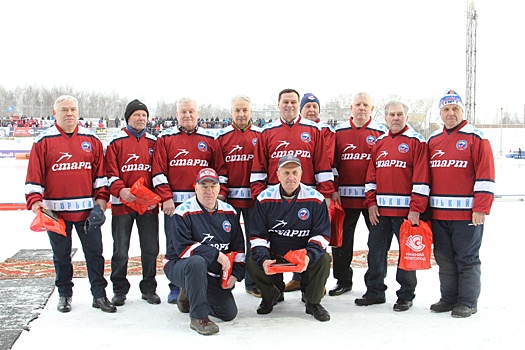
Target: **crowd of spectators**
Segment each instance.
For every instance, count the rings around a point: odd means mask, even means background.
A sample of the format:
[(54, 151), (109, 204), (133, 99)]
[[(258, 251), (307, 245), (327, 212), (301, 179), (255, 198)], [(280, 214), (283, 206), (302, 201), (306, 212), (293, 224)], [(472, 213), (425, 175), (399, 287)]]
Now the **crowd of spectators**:
[(6, 118), (4, 117), (0, 119), (0, 127), (46, 127), (52, 124), (52, 121), (55, 119), (51, 116), (43, 117), (40, 119), (31, 117), (21, 116), (12, 116)]
[[(0, 119), (0, 127), (49, 127), (54, 121), (53, 116), (44, 116), (40, 119), (32, 117), (20, 116), (11, 116)], [(87, 128), (94, 128), (92, 127), (103, 128), (109, 127), (119, 128), (125, 125), (124, 119), (117, 117), (111, 119), (107, 116), (98, 118), (98, 122), (91, 118), (84, 119), (83, 117), (79, 117), (79, 124)], [(147, 127), (147, 131), (157, 136), (163, 130), (167, 128), (177, 126), (177, 121), (174, 115), (166, 118), (162, 117), (156, 117), (149, 121)], [(198, 126), (205, 128), (218, 129), (223, 128), (231, 124), (231, 120), (228, 116), (224, 119), (217, 118), (198, 118)], [(258, 117), (254, 122), (255, 126), (263, 127), (267, 124), (272, 122), (271, 118), (267, 120)], [(337, 124), (333, 119), (326, 122), (331, 126), (335, 126)]]

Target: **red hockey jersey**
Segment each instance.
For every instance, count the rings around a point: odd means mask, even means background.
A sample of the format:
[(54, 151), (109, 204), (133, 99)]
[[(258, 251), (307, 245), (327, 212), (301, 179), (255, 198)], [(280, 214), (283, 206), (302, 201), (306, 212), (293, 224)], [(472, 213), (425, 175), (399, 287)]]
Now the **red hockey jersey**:
[(264, 127), (255, 147), (254, 160), (250, 179), (251, 185), (252, 197), (255, 198), (268, 186), (274, 185), (279, 183), (277, 175), (278, 162), (281, 157), (291, 154), (300, 159), (303, 172), (301, 182), (306, 185), (313, 187), (317, 185), (316, 189), (326, 197), (330, 196), (334, 191), (332, 170), (329, 158), (326, 154), (326, 147), (320, 129), (316, 123), (298, 116), (291, 126), (287, 124), (280, 118)]
[(255, 146), (261, 131), (259, 127), (252, 124), (243, 131), (232, 125), (220, 130), (217, 139), (219, 142), (227, 169), (228, 179), (228, 203), (237, 208), (250, 208), (254, 206), (254, 200), (251, 195), (250, 182), (250, 177), (252, 166)]
[(439, 220), (472, 220), (472, 212), (482, 212), (489, 215), (494, 196), (494, 186), (495, 178), (494, 159), (490, 143), (483, 135), (482, 132), (464, 120), (449, 133), (446, 129), (435, 131), (428, 140), (432, 185), (430, 203), (433, 218)]
[(324, 140), (324, 142), (326, 150), (326, 155), (329, 159), (330, 164), (333, 165), (334, 158), (335, 142), (335, 132), (333, 128), (326, 123), (324, 122), (318, 121), (317, 123), (321, 130), (321, 134)]
[(335, 183), (341, 199), (341, 203), (344, 208), (365, 209), (364, 201), (365, 197), (365, 189), (366, 175), (371, 157), (371, 148), (375, 145), (377, 138), (389, 131), (384, 126), (370, 119), (361, 129), (356, 127), (351, 119), (338, 125), (335, 130), (336, 139), (335, 144), (334, 171)]
[(158, 137), (154, 148), (152, 168), (153, 178), (153, 184), (155, 191), (161, 198), (161, 203), (173, 198), (175, 203), (181, 203), (195, 195), (194, 185), (198, 171), (203, 168), (211, 167), (218, 173), (221, 186), (220, 194), (227, 196), (227, 171), (219, 144), (211, 132), (205, 129), (198, 127), (196, 131), (189, 133), (182, 131), (176, 126), (165, 130)]
[[(146, 132), (140, 139), (132, 135), (130, 131), (125, 128), (114, 135), (107, 148), (105, 158), (109, 189), (111, 195), (112, 211), (112, 215), (121, 215), (135, 213), (136, 211), (122, 203), (119, 196), (120, 192), (123, 188), (130, 188), (140, 177), (144, 177), (144, 185), (151, 190), (153, 190), (152, 180), (152, 158), (156, 137)], [(149, 214), (158, 214), (158, 205), (156, 208), (146, 212)]]
[(90, 130), (78, 125), (70, 138), (66, 133), (56, 124), (43, 132), (37, 137), (30, 153), (25, 186), (26, 204), (29, 211), (35, 202), (40, 201), (48, 208), (58, 213), (64, 220), (75, 222), (85, 221), (94, 205), (94, 201), (99, 199), (108, 200), (109, 196), (104, 160), (103, 144)]
[(367, 173), (365, 187), (365, 206), (369, 209), (373, 204), (378, 206), (380, 215), (387, 216), (406, 217), (410, 211), (423, 213), (427, 207), (430, 188), (429, 183), (428, 148), (423, 136), (406, 126), (403, 130), (396, 134), (390, 132), (379, 137), (372, 151), (371, 159)]

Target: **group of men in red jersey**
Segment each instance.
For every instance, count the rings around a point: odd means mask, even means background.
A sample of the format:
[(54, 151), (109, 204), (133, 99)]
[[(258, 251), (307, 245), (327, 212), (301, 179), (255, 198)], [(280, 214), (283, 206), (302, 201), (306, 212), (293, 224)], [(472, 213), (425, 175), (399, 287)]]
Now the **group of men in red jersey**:
[[(460, 96), (453, 90), (447, 91), (438, 104), (444, 126), (426, 141), (408, 125), (408, 107), (400, 101), (392, 101), (385, 106), (386, 128), (372, 119), (374, 107), (368, 93), (358, 93), (350, 106), (351, 117), (333, 130), (319, 120), (320, 103), (315, 95), (308, 93), (301, 100), (298, 91), (286, 89), (280, 92), (278, 101), (281, 118), (261, 129), (251, 124), (251, 99), (242, 95), (232, 98), (232, 125), (220, 130), (218, 135), (197, 126), (198, 105), (192, 98), (180, 98), (177, 104), (178, 126), (166, 130), (156, 138), (144, 130), (150, 112), (142, 102), (134, 100), (127, 106), (125, 116), (127, 124), (110, 142), (104, 159), (101, 142), (91, 133), (78, 125), (78, 102), (73, 96), (61, 96), (56, 100), (53, 112), (57, 123), (37, 138), (31, 153), (26, 183), (27, 207), (35, 212), (41, 208), (52, 209), (66, 221), (67, 238), (49, 232), (57, 275), (56, 284), (60, 295), (58, 311), (70, 312), (72, 292), (71, 232), (74, 225), (80, 238), (86, 258), (93, 297), (93, 307), (115, 313), (115, 306), (123, 305), (130, 287), (126, 277), (129, 242), (133, 221), (138, 225), (144, 277), (140, 284), (143, 299), (152, 304), (161, 303), (156, 291), (155, 269), (158, 252), (158, 209), (163, 211), (167, 249), (174, 229), (173, 216), (177, 207), (195, 195), (195, 179), (200, 169), (211, 168), (216, 171), (219, 184), (217, 199), (228, 202), (244, 220), (246, 238), (250, 236), (250, 218), (256, 198), (267, 187), (279, 184), (277, 173), (279, 159), (290, 155), (299, 159), (302, 171), (301, 183), (314, 188), (325, 197), (327, 206), (331, 200), (340, 201), (345, 211), (342, 247), (332, 248), (334, 277), (338, 282), (328, 293), (332, 297), (352, 290), (352, 261), (355, 230), (359, 217), (363, 215), (368, 230), (368, 269), (365, 275), (366, 293), (354, 301), (358, 307), (385, 303), (386, 256), (394, 233), (399, 240), (399, 228), (404, 218), (417, 225), (423, 213), (430, 212), (434, 237), (434, 254), (440, 270), (441, 300), (430, 307), (433, 312), (451, 312), (454, 317), (468, 317), (476, 312), (480, 286), (480, 265), (479, 254), (485, 217), (489, 212), (493, 200), (494, 166), (490, 144), (480, 131), (463, 119), (464, 106)], [(85, 231), (84, 223), (97, 206), (104, 211), (111, 194), (112, 204), (112, 232), (114, 240), (111, 277), (115, 297), (110, 302), (105, 295), (106, 280), (103, 275), (102, 241), (100, 227)], [(129, 188), (141, 176), (146, 186), (161, 197), (160, 204), (140, 215), (122, 203), (135, 200)], [(394, 311), (407, 311), (415, 298), (416, 272), (397, 269), (396, 279), (400, 285)], [(306, 290), (309, 280), (306, 273), (294, 277), (289, 289), (282, 285), (280, 292), (296, 289)], [(256, 297), (262, 294), (247, 273), (245, 290)], [(171, 284), (168, 302), (177, 303), (181, 298), (178, 286)], [(62, 166), (56, 171), (55, 163), (82, 163), (90, 166)], [(251, 243), (246, 239), (247, 254)]]

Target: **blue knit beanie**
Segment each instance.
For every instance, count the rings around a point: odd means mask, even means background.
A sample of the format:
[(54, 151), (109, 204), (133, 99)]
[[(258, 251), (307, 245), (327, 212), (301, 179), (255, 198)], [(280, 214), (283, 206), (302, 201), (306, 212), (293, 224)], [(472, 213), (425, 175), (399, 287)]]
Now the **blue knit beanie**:
[(319, 107), (319, 112), (320, 110), (320, 103), (318, 98), (312, 93), (306, 93), (301, 100), (300, 105), (300, 111), (298, 112), (301, 112), (305, 104), (311, 102), (315, 102), (317, 103)]

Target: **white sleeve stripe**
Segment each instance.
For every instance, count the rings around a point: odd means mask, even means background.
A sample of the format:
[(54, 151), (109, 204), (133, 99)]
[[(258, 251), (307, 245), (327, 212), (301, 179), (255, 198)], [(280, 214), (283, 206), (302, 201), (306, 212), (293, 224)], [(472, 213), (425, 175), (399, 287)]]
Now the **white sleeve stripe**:
[(487, 192), (494, 193), (495, 186), (494, 182), (490, 181), (476, 181), (474, 185), (474, 192)]
[(309, 242), (315, 242), (322, 246), (324, 250), (325, 249), (328, 247), (329, 243), (328, 239), (325, 236), (319, 235), (312, 237), (309, 240)]
[(181, 258), (187, 258), (191, 256), (192, 251), (200, 246), (201, 244), (196, 242), (192, 245), (191, 245), (189, 249), (187, 249)]
[(108, 182), (107, 177), (104, 176), (104, 177), (96, 179), (94, 183), (94, 189), (97, 189), (103, 187), (108, 186)]
[(377, 185), (374, 183), (368, 183), (366, 184), (365, 185), (365, 192), (372, 191), (377, 189)]
[(267, 178), (267, 174), (265, 173), (251, 173), (250, 178), (250, 182), (265, 181), (266, 181)]
[(26, 184), (25, 187), (25, 194), (36, 193), (42, 194), (45, 188), (39, 185), (30, 184)]
[(154, 187), (165, 184), (169, 184), (169, 183), (166, 176), (165, 175), (161, 173), (153, 177), (152, 182)]
[(413, 186), (413, 193), (415, 193), (420, 194), (425, 196), (429, 196), (430, 190), (429, 185), (415, 184)]
[(332, 181), (334, 180), (334, 176), (331, 170), (326, 172), (322, 172), (315, 175), (315, 178), (318, 184), (319, 183), (326, 181)]
[(243, 263), (245, 262), (246, 257), (244, 253), (239, 253), (235, 255), (234, 262)]
[(120, 179), (120, 178), (115, 176), (110, 178), (109, 177), (108, 184), (110, 186), (116, 181)]
[(268, 240), (260, 238), (252, 238), (251, 240), (250, 238), (251, 247), (253, 248), (259, 246), (265, 247), (269, 249), (270, 247), (270, 243)]

